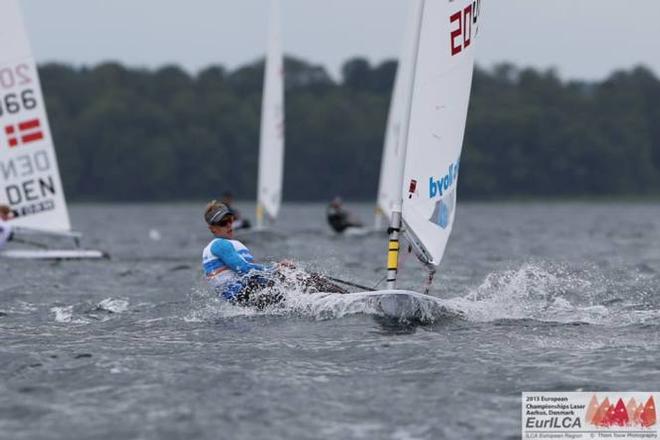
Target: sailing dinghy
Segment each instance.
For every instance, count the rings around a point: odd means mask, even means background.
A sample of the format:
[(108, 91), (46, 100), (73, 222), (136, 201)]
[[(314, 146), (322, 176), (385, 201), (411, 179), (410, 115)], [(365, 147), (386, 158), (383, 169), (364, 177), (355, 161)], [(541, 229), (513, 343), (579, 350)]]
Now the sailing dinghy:
[[(453, 225), (456, 207), (456, 193), (473, 70), (475, 45), (478, 35), (478, 22), (480, 10), (480, 0), (422, 0), (414, 5), (415, 22), (409, 78), (400, 75), (402, 81), (407, 81), (408, 99), (402, 91), (403, 100), (408, 102), (402, 130), (403, 138), (391, 176), (395, 193), (391, 209), (390, 232), (387, 263), (387, 289), (369, 294), (378, 298), (385, 314), (391, 316), (400, 312), (409, 316), (411, 303), (419, 304), (440, 301), (428, 293), (436, 269), (442, 259)], [(418, 258), (428, 270), (427, 286), (424, 294), (396, 289), (400, 233), (404, 234)]]
[[(15, 216), (10, 221), (17, 242), (31, 243), (24, 236), (35, 237), (42, 236), (61, 237), (73, 239), (77, 247), (81, 234), (72, 231), (62, 185), (36, 64), (32, 54), (17, 0), (0, 0), (0, 204), (9, 205)], [(102, 251), (77, 249), (58, 250), (54, 249), (7, 249), (0, 252), (1, 258), (56, 259), (85, 259), (107, 257)]]

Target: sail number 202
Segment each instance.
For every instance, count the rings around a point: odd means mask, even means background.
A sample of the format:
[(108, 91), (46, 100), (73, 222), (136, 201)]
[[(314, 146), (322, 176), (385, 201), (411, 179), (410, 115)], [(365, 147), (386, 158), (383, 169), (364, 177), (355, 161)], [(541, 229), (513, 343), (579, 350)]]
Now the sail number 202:
[(474, 0), (466, 7), (456, 12), (450, 16), (450, 36), (451, 52), (452, 56), (459, 54), (470, 46), (472, 38), (477, 34), (478, 27), (477, 26), (481, 0)]
[(4, 90), (12, 89), (16, 86), (21, 86), (29, 84), (32, 82), (30, 75), (30, 68), (28, 64), (22, 64), (24, 63), (9, 67), (0, 68), (0, 89), (6, 89)]

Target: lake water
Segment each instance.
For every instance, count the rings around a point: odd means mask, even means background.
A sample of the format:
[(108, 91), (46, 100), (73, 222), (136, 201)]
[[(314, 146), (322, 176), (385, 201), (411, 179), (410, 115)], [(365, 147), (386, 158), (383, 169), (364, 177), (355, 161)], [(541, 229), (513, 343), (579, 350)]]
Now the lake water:
[[(460, 204), (451, 241), (430, 293), (463, 318), (437, 317), (424, 325), (385, 322), (366, 304), (347, 295), (331, 301), (293, 292), (290, 306), (263, 311), (234, 307), (221, 302), (205, 287), (200, 268), (201, 250), (211, 239), (201, 220), (204, 203), (168, 205), (73, 205), (73, 225), (85, 234), (84, 246), (109, 251), (112, 260), (72, 262), (0, 261), (0, 439), (436, 439), (519, 439), (521, 391), (657, 391), (660, 380), (660, 207), (653, 204), (591, 204), (575, 203), (523, 204)], [(284, 205), (276, 234), (248, 240), (254, 255), (265, 261), (289, 257), (302, 266), (373, 287), (384, 277), (386, 236), (339, 237), (329, 233), (322, 204)], [(412, 256), (403, 256), (400, 287), (421, 291), (425, 272)], [(371, 205), (350, 206), (366, 222), (371, 222)], [(243, 204), (244, 213), (251, 213), (253, 205)]]

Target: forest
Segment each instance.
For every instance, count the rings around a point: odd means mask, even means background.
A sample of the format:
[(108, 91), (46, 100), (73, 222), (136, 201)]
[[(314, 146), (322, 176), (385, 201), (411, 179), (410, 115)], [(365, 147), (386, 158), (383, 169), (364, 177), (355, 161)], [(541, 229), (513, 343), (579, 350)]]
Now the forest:
[[(153, 70), (133, 68), (110, 62), (88, 68), (52, 63), (41, 65), (39, 70), (67, 198), (74, 201), (143, 201), (204, 200), (230, 190), (239, 199), (255, 199), (263, 64), (262, 59), (232, 71), (213, 65), (193, 75), (174, 65)], [(614, 72), (601, 82), (562, 80), (557, 72), (501, 64), (490, 69), (476, 68), (461, 164), (459, 198), (483, 200), (521, 198), (645, 197), (658, 195), (660, 179), (660, 80), (646, 67)], [(352, 58), (343, 64), (340, 79), (334, 80), (322, 67), (289, 57), (285, 61), (286, 144), (283, 197), (285, 201), (324, 201), (338, 194), (349, 200), (375, 200), (389, 102), (397, 65), (395, 60), (373, 65), (363, 58)]]

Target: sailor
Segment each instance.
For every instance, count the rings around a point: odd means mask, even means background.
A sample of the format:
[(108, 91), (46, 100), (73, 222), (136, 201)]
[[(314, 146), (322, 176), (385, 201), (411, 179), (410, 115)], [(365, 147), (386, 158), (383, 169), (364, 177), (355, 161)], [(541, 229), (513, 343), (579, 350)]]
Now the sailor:
[(221, 200), (232, 212), (234, 216), (234, 220), (233, 229), (246, 229), (251, 227), (251, 224), (249, 220), (245, 218), (243, 218), (239, 210), (233, 206), (234, 202), (233, 194), (228, 191), (223, 193)]
[(0, 250), (4, 247), (7, 242), (11, 240), (13, 235), (11, 225), (7, 222), (13, 217), (13, 213), (10, 207), (4, 204), (0, 204)]
[(350, 227), (361, 227), (362, 225), (360, 222), (352, 218), (351, 214), (343, 207), (342, 199), (337, 195), (329, 204), (326, 211), (328, 223), (335, 232), (341, 233)]
[[(213, 200), (206, 207), (204, 218), (214, 238), (203, 250), (202, 261), (205, 277), (210, 286), (214, 288), (222, 298), (240, 304), (254, 304), (254, 299), (250, 295), (273, 285), (279, 267), (294, 267), (290, 261), (285, 260), (273, 265), (264, 265), (255, 263), (254, 258), (249, 249), (241, 242), (233, 239), (233, 235), (235, 216), (226, 204)], [(264, 305), (263, 300), (268, 303), (279, 302), (281, 297), (274, 294), (269, 298), (260, 298), (257, 306)]]

